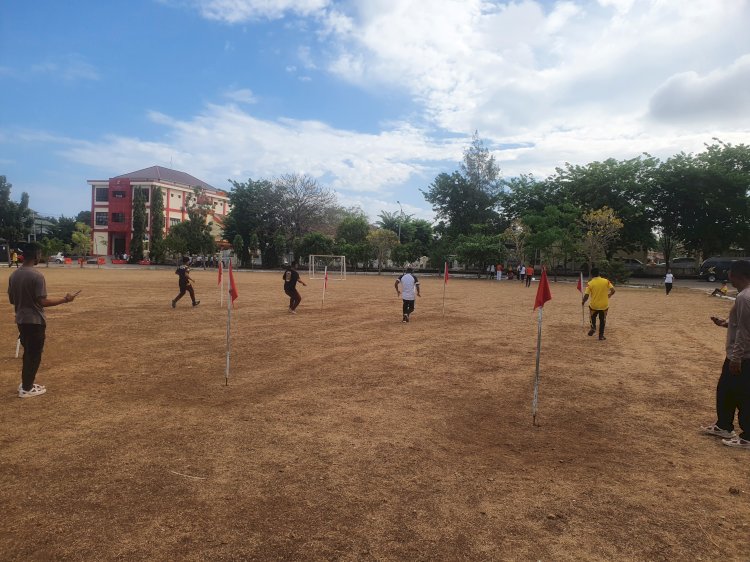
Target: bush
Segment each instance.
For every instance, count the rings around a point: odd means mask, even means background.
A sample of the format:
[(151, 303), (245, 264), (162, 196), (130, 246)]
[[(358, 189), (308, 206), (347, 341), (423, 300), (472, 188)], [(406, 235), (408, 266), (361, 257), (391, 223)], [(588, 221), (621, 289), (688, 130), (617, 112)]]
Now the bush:
[(605, 259), (597, 263), (601, 276), (606, 278), (615, 283), (626, 283), (630, 277), (630, 272), (621, 261), (609, 261)]

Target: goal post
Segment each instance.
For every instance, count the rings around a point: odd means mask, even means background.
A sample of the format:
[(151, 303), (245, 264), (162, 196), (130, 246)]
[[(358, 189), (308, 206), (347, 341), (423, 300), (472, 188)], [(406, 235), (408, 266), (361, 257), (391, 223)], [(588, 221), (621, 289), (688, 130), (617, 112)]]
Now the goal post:
[(329, 279), (342, 280), (346, 279), (346, 258), (342, 255), (338, 256), (334, 255), (309, 255), (309, 278), (314, 279), (323, 279), (327, 267)]

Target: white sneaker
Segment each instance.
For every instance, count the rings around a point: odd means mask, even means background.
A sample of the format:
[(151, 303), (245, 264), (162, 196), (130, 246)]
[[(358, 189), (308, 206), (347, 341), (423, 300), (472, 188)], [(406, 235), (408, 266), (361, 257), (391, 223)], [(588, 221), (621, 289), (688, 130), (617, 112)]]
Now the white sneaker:
[(713, 425), (701, 427), (703, 433), (727, 439), (731, 439), (737, 435), (734, 431), (728, 431), (719, 427), (718, 425), (714, 424)]
[(19, 398), (26, 398), (30, 397), (39, 396), (46, 393), (46, 389), (43, 385), (34, 384), (32, 388), (28, 391), (23, 390), (22, 386), (19, 389), (18, 394)]

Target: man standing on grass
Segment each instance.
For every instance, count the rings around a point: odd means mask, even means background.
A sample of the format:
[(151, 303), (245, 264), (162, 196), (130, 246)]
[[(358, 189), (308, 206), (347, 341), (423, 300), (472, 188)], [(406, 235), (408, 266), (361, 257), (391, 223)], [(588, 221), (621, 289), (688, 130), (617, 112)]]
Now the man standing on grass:
[(8, 291), (9, 301), (15, 308), (15, 318), (24, 350), (22, 368), (21, 383), (18, 388), (18, 397), (23, 398), (38, 396), (46, 393), (46, 387), (34, 383), (40, 364), (45, 342), (46, 320), (44, 308), (72, 302), (78, 294), (67, 293), (64, 297), (48, 298), (45, 279), (41, 272), (34, 269), (41, 258), (41, 248), (34, 243), (21, 267), (10, 276)]
[[(716, 398), (717, 420), (715, 424), (702, 428), (705, 433), (725, 438), (723, 444), (729, 446), (750, 449), (750, 262), (745, 260), (732, 261), (729, 272), (730, 283), (739, 291), (730, 312), (728, 320), (712, 317), (711, 320), (718, 326), (727, 328), (726, 347), (726, 356), (716, 390)], [(739, 436), (732, 431), (736, 409), (738, 413), (738, 421), (742, 432)]]
[(305, 286), (306, 285), (296, 270), (299, 264), (295, 261), (287, 267), (283, 275), (284, 285), (284, 293), (290, 297), (289, 308), (289, 312), (296, 315), (296, 309), (301, 302), (302, 298), (296, 287), (298, 282)]
[[(415, 306), (415, 295), (421, 297), (418, 279), (413, 274), (413, 268), (408, 267), (405, 274), (401, 275), (396, 281), (394, 285), (398, 296), (401, 296), (403, 301), (402, 312), (403, 312), (402, 323), (408, 323), (410, 318), (410, 314), (414, 312)], [(399, 282), (401, 285), (401, 291), (399, 291)]]
[(615, 289), (608, 279), (600, 277), (598, 268), (593, 267), (591, 271), (591, 278), (588, 283), (582, 301), (582, 307), (591, 296), (591, 302), (589, 306), (590, 312), (590, 320), (591, 326), (588, 335), (591, 336), (596, 332), (596, 324), (597, 316), (599, 319), (599, 340), (606, 340), (604, 333), (609, 304), (609, 299), (615, 294)]

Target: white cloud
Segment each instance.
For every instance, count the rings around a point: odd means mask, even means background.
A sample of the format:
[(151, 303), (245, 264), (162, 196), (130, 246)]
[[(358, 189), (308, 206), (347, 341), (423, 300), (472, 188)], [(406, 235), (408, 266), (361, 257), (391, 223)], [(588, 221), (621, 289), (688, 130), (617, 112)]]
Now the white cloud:
[(65, 55), (53, 56), (44, 61), (31, 65), (27, 71), (18, 72), (14, 72), (15, 75), (27, 78), (33, 78), (39, 76), (43, 76), (70, 82), (84, 80), (99, 80), (100, 76), (96, 68), (81, 56), (77, 54), (67, 54)]
[(260, 19), (278, 19), (289, 13), (304, 16), (308, 16), (321, 11), (329, 4), (329, 0), (194, 0), (194, 4), (205, 18), (233, 24)]
[[(386, 193), (422, 174), (436, 161), (460, 159), (463, 144), (452, 142), (435, 142), (424, 131), (402, 124), (376, 134), (366, 134), (332, 128), (322, 122), (285, 119), (270, 121), (259, 119), (233, 105), (208, 105), (204, 112), (190, 120), (179, 120), (154, 111), (149, 115), (152, 121), (164, 127), (166, 135), (162, 141), (149, 141), (136, 138), (109, 135), (98, 141), (82, 141), (53, 137), (44, 138), (64, 145), (63, 152), (70, 160), (99, 168), (105, 163), (107, 170), (129, 170), (172, 160), (174, 168), (184, 169), (218, 187), (225, 187), (226, 178), (272, 177), (285, 172), (307, 173), (324, 181), (333, 188), (341, 192)], [(44, 140), (42, 135), (37, 135), (35, 140)]]
[(702, 76), (696, 72), (686, 72), (677, 74), (669, 78), (655, 93), (650, 102), (650, 116), (656, 120), (675, 123), (708, 123), (730, 125), (750, 125), (750, 55), (741, 57), (727, 68), (714, 71)]
[(257, 103), (257, 99), (253, 93), (251, 89), (237, 89), (235, 90), (230, 90), (224, 93), (224, 97), (236, 102), (248, 104), (252, 104)]

